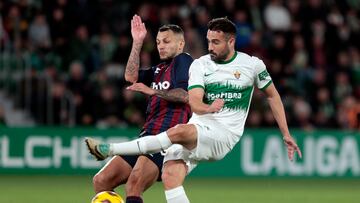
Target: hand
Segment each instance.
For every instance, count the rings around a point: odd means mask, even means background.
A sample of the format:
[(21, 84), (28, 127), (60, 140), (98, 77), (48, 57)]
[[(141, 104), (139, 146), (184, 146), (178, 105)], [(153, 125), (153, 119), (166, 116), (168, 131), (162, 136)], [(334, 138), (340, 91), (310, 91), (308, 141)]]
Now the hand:
[(215, 99), (213, 103), (210, 105), (208, 109), (208, 113), (212, 113), (220, 111), (221, 109), (224, 105), (224, 100), (222, 99)]
[(140, 42), (142, 43), (147, 33), (147, 31), (145, 25), (142, 21), (140, 16), (136, 15), (134, 15), (131, 21), (131, 31), (132, 37), (134, 42)]
[(151, 96), (155, 94), (155, 90), (147, 86), (142, 83), (133, 83), (133, 84), (126, 88), (128, 90), (140, 92), (144, 94), (149, 95)]
[(291, 136), (284, 136), (283, 138), (284, 142), (287, 147), (288, 155), (289, 160), (292, 161), (295, 153), (296, 151), (301, 159), (302, 158), (302, 154), (299, 148), (294, 140)]

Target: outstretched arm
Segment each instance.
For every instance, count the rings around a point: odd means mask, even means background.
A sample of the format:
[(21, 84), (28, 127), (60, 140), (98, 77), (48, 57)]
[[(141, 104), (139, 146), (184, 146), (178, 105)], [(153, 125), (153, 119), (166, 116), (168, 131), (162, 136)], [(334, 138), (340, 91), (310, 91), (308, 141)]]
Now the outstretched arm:
[(131, 52), (126, 66), (125, 73), (125, 80), (129, 82), (135, 83), (138, 79), (138, 74), (140, 63), (140, 53), (143, 43), (145, 37), (147, 32), (145, 25), (142, 21), (139, 15), (134, 15), (132, 20), (131, 21), (131, 32), (133, 40)]
[(290, 134), (289, 131), (287, 124), (284, 108), (279, 94), (276, 89), (274, 85), (275, 84), (270, 84), (264, 91), (267, 96), (268, 101), (274, 117), (276, 121), (283, 136), (284, 143), (286, 144), (288, 153), (288, 156), (290, 160), (294, 160), (293, 159), (295, 152), (297, 152), (301, 159), (302, 155), (301, 152), (299, 148), (294, 140)]
[(185, 90), (181, 88), (177, 88), (169, 90), (159, 90), (153, 89), (147, 86), (142, 83), (135, 83), (130, 86), (126, 88), (129, 90), (140, 92), (144, 94), (152, 96), (155, 95), (164, 99), (171, 102), (177, 102), (188, 103), (188, 94)]

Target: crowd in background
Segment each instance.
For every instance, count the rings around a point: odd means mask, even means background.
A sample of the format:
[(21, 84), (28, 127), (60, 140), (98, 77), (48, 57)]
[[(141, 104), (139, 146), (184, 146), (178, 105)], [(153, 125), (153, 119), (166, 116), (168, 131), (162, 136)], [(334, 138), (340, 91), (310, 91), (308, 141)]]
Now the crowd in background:
[[(39, 125), (46, 124), (46, 110), (38, 111), (40, 107), (46, 105), (39, 97), (43, 85), (32, 76), (42, 74), (51, 79), (52, 108), (56, 110), (52, 119), (52, 124), (61, 124), (63, 120), (69, 119), (69, 113), (61, 108), (61, 99), (68, 90), (74, 98), (76, 109), (75, 124), (85, 126), (141, 126), (144, 121), (146, 97), (124, 89), (127, 85), (122, 77), (131, 48), (130, 20), (135, 13), (141, 16), (148, 30), (141, 54), (141, 66), (145, 67), (155, 65), (159, 62), (155, 39), (159, 26), (169, 23), (178, 24), (185, 30), (186, 51), (196, 58), (207, 53), (207, 45), (206, 34), (208, 21), (213, 18), (226, 16), (237, 25), (236, 49), (258, 57), (264, 61), (281, 96), (286, 110), (289, 126), (309, 130), (316, 128), (360, 129), (360, 0), (246, 0), (242, 1), (230, 0), (180, 0), (136, 3), (129, 1), (105, 0), (0, 0), (0, 47), (2, 52), (7, 51), (16, 54), (28, 53), (31, 68), (32, 86), (38, 86), (37, 90), (32, 92), (31, 113)], [(255, 91), (246, 126), (252, 127), (274, 127), (276, 123), (260, 91)], [(23, 103), (19, 98), (18, 105)]]

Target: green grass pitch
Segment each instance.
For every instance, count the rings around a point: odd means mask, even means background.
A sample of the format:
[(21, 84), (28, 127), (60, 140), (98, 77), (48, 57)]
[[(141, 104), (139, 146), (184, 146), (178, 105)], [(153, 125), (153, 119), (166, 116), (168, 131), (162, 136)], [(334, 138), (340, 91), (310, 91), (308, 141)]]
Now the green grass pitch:
[[(287, 179), (283, 178), (279, 179), (245, 178), (228, 178), (224, 179), (216, 178), (210, 178), (202, 179), (189, 177), (184, 185), (191, 202), (196, 203), (286, 203), (358, 203), (360, 199), (360, 179), (308, 179), (293, 178)], [(94, 194), (92, 189), (91, 180), (92, 176), (28, 176), (0, 175), (0, 203), (90, 203), (90, 200)], [(144, 193), (144, 199), (146, 203), (166, 203), (161, 182), (157, 184)], [(116, 190), (120, 195), (124, 195), (122, 186)]]

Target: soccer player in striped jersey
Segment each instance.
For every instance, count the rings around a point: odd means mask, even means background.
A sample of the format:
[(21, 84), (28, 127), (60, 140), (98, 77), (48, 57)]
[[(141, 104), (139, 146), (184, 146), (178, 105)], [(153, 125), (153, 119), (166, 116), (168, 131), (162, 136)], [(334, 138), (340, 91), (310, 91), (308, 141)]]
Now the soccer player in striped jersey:
[(123, 143), (102, 143), (90, 138), (85, 139), (90, 151), (96, 157), (102, 159), (114, 154), (146, 154), (166, 150), (162, 175), (165, 191), (165, 195), (168, 203), (188, 203), (189, 200), (182, 185), (187, 174), (201, 161), (214, 161), (222, 159), (226, 154), (230, 152), (242, 136), (251, 101), (254, 88), (258, 88), (264, 92), (275, 119), (278, 125), (287, 149), (289, 159), (293, 160), (295, 152), (301, 157), (301, 152), (289, 131), (287, 124), (283, 105), (280, 96), (273, 83), (264, 63), (259, 58), (250, 56), (245, 53), (234, 51), (236, 28), (233, 22), (225, 18), (217, 18), (209, 21), (207, 36), (209, 54), (194, 60), (189, 69), (189, 101), (193, 114), (191, 118), (187, 124), (180, 124), (155, 136), (150, 136)]
[[(149, 99), (146, 112), (146, 121), (139, 136), (144, 137), (157, 134), (177, 125), (183, 123), (187, 123), (191, 115), (190, 107), (188, 104), (188, 95), (187, 91), (188, 81), (188, 71), (193, 59), (189, 54), (183, 52), (185, 43), (183, 30), (179, 26), (171, 24), (160, 27), (157, 36), (156, 41), (161, 63), (152, 67), (139, 69), (140, 65), (140, 53), (145, 36), (147, 32), (145, 25), (139, 15), (134, 15), (131, 24), (131, 32), (133, 40), (132, 49), (127, 64), (125, 72), (125, 80), (133, 84), (126, 88), (130, 91), (137, 91), (149, 96)], [(142, 193), (154, 183), (161, 180), (161, 171), (163, 164), (163, 155), (159, 152), (146, 155), (115, 156), (94, 176), (93, 183), (96, 192), (112, 190), (119, 185), (126, 183), (125, 189), (127, 197), (126, 203), (139, 203), (143, 202), (141, 197)]]

